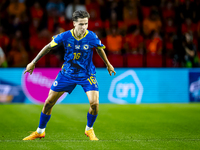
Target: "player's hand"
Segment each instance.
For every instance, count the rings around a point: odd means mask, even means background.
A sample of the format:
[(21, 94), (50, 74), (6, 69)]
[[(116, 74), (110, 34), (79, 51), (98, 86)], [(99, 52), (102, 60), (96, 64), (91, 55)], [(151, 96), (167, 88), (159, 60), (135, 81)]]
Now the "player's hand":
[(27, 72), (31, 73), (29, 74), (31, 75), (35, 67), (35, 64), (31, 62), (31, 63), (28, 64), (25, 71), (24, 70), (24, 74)]
[(116, 72), (115, 73), (114, 68), (110, 63), (109, 65), (108, 63), (107, 68), (108, 71), (111, 77), (113, 72), (115, 76)]

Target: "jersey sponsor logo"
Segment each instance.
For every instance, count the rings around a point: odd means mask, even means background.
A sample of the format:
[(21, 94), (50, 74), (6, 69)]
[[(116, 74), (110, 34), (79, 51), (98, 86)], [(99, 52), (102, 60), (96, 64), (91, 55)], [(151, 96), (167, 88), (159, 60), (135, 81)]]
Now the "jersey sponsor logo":
[(53, 86), (57, 86), (58, 84), (58, 82), (56, 81), (54, 81)]
[(89, 45), (85, 44), (86, 45), (83, 45), (84, 50), (85, 50), (89, 49)]
[(69, 42), (67, 47), (71, 47), (70, 43)]
[(75, 45), (75, 49), (80, 49), (80, 45)]
[(142, 102), (141, 101), (143, 93), (143, 86), (134, 70), (129, 70), (121, 74), (117, 77), (112, 80), (110, 88), (108, 95), (108, 99), (112, 102), (120, 104), (130, 103), (134, 103), (138, 104)]

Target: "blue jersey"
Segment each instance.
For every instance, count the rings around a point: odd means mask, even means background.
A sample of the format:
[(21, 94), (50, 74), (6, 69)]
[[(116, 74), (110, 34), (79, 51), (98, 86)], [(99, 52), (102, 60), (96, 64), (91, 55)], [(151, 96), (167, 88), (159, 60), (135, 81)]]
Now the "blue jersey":
[(69, 76), (73, 78), (87, 78), (92, 75), (96, 74), (94, 63), (93, 65), (92, 58), (93, 52), (93, 48), (105, 48), (105, 47), (98, 38), (96, 34), (94, 32), (87, 30), (86, 31), (85, 35), (80, 39), (78, 39), (74, 36), (73, 29), (62, 33), (53, 37), (53, 41), (51, 43), (51, 47), (53, 47), (59, 44), (63, 44), (65, 50), (65, 54), (64, 59), (65, 61), (62, 67), (61, 73), (65, 76)]

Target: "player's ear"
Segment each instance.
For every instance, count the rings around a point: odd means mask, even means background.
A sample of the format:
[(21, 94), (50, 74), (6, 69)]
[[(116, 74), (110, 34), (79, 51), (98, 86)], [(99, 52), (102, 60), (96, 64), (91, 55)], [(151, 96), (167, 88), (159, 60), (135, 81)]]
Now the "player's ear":
[(77, 22), (73, 21), (73, 25), (75, 28), (76, 23)]

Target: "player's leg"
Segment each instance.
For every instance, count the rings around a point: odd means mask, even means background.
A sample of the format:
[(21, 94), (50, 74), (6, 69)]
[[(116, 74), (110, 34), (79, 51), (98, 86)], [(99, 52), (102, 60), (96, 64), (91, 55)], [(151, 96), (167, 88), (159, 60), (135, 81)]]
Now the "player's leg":
[(95, 136), (93, 128), (93, 125), (96, 119), (98, 114), (99, 104), (99, 91), (90, 91), (86, 92), (86, 93), (89, 100), (90, 106), (89, 110), (87, 114), (87, 123), (85, 131), (85, 134), (90, 137), (90, 140), (97, 140), (99, 139)]
[(37, 132), (41, 134), (42, 133), (45, 131), (46, 125), (50, 119), (52, 110), (53, 107), (59, 98), (64, 92), (56, 92), (50, 89), (48, 97), (46, 100), (41, 113), (39, 125), (37, 131)]
[[(54, 82), (51, 87), (51, 89), (49, 93), (49, 95), (46, 101), (45, 102), (43, 109), (41, 113), (40, 121), (39, 126), (37, 130), (38, 133), (43, 133), (46, 127), (46, 125), (49, 120), (51, 116), (52, 108), (59, 98), (64, 92), (62, 91), (66, 91), (70, 94), (72, 92), (76, 85), (73, 81), (66, 77), (60, 72), (59, 73), (56, 78)], [(63, 92), (58, 92), (61, 91)]]
[(34, 132), (30, 135), (24, 138), (23, 140), (33, 140), (37, 138), (43, 138), (45, 135), (45, 131), (46, 125), (50, 119), (52, 110), (53, 107), (59, 98), (64, 92), (56, 92), (52, 90), (50, 90), (49, 93), (48, 97), (45, 102), (42, 112), (41, 112), (39, 125), (37, 129), (38, 130)]

